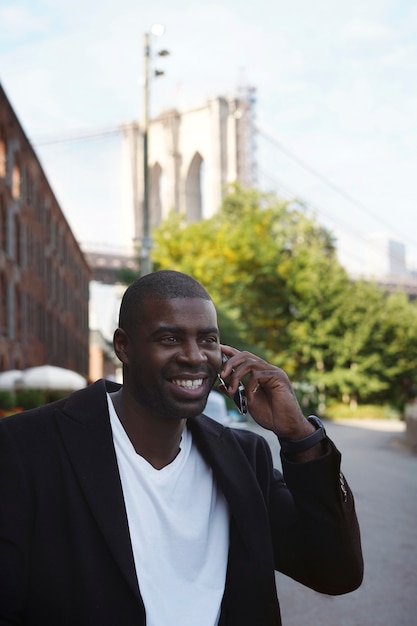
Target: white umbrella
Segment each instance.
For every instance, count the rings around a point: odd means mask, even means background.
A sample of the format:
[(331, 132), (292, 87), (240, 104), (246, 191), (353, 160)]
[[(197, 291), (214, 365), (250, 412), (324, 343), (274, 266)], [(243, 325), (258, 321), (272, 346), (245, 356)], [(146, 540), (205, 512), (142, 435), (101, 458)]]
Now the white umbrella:
[(10, 391), (14, 390), (16, 380), (22, 376), (22, 371), (18, 370), (8, 370), (0, 373), (0, 390), (6, 390)]
[(15, 382), (15, 389), (22, 389), (57, 390), (64, 391), (70, 391), (77, 390), (86, 386), (87, 382), (85, 378), (73, 371), (67, 369), (49, 365), (44, 365), (26, 369), (22, 372), (20, 377)]

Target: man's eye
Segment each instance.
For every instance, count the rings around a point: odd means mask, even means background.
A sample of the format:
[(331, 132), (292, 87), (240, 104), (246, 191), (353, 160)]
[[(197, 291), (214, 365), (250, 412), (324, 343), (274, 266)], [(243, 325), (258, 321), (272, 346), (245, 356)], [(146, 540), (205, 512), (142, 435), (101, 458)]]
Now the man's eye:
[(217, 337), (205, 337), (204, 339), (203, 337), (203, 342), (211, 344), (217, 344), (218, 342)]
[(162, 340), (163, 342), (170, 343), (177, 343), (179, 341), (178, 338), (171, 336), (167, 337), (163, 337)]

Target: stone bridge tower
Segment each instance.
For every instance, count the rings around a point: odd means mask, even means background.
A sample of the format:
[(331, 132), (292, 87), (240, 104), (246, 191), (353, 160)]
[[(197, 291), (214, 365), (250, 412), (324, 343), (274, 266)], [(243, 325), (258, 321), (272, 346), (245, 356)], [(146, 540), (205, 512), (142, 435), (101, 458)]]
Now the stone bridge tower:
[[(151, 228), (155, 227), (173, 211), (184, 214), (189, 222), (212, 216), (219, 208), (228, 183), (236, 181), (247, 187), (256, 185), (255, 148), (254, 144), (255, 134), (254, 111), (255, 107), (255, 89), (245, 87), (236, 98), (220, 97), (208, 100), (197, 107), (185, 110), (167, 110), (151, 121), (149, 131), (149, 199)], [(125, 136), (130, 148), (130, 160), (133, 179), (134, 239), (139, 241), (143, 232), (143, 148), (142, 133), (139, 125), (135, 124), (125, 128)]]

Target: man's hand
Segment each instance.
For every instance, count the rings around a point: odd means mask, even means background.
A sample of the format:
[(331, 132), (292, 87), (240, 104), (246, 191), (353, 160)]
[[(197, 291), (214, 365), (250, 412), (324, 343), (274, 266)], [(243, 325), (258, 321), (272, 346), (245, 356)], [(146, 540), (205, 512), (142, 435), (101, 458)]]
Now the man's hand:
[(296, 440), (303, 439), (314, 432), (314, 426), (307, 421), (303, 415), (287, 375), (283, 370), (246, 351), (241, 352), (229, 346), (222, 345), (221, 349), (228, 358), (220, 374), (222, 379), (228, 379), (227, 395), (232, 397), (237, 390), (238, 380), (244, 380), (249, 412), (258, 424), (265, 428), (274, 432), (277, 436)]

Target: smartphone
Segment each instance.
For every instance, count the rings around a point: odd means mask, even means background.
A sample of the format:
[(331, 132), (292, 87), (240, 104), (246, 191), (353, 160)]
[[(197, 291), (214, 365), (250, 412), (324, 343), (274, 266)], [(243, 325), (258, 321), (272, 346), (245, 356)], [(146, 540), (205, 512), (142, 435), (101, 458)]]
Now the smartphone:
[[(237, 408), (239, 412), (243, 415), (247, 414), (247, 399), (244, 384), (239, 380), (238, 384), (238, 388), (236, 392), (232, 397), (232, 399)], [(221, 383), (226, 390), (228, 389), (227, 383), (221, 378), (220, 374), (218, 374), (218, 378)], [(222, 353), (222, 363), (228, 362), (228, 357)]]

